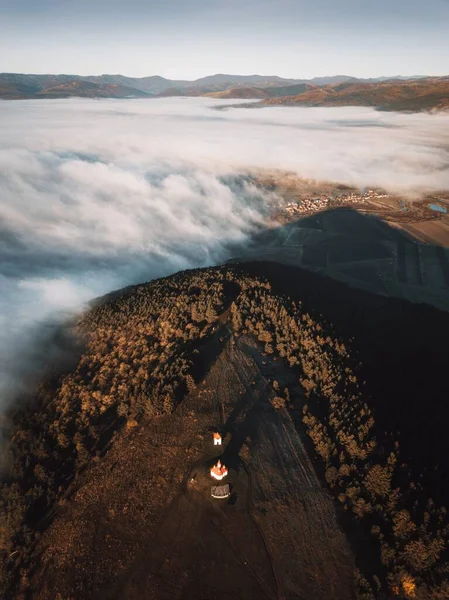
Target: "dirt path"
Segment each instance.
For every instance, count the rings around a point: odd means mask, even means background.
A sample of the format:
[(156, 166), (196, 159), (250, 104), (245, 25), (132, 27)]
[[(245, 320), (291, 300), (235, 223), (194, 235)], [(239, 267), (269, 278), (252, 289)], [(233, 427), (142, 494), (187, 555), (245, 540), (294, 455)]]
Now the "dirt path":
[[(259, 600), (348, 600), (352, 598), (352, 559), (344, 537), (338, 529), (332, 501), (319, 482), (299, 436), (287, 412), (275, 410), (269, 400), (274, 394), (269, 374), (271, 368), (284, 377), (281, 365), (262, 355), (258, 346), (246, 338), (236, 339), (224, 335), (220, 354), (197, 389), (189, 395), (172, 415), (151, 420), (120, 437), (102, 461), (87, 470), (71, 503), (55, 520), (42, 543), (45, 552), (40, 574), (44, 583), (35, 596), (36, 600), (56, 598), (56, 593), (78, 600), (227, 600), (231, 597)], [(229, 469), (228, 481), (232, 491), (230, 500), (211, 499), (209, 469), (220, 455)], [(213, 447), (212, 432), (219, 425), (224, 433), (224, 447)]]
[[(344, 537), (339, 530), (332, 500), (319, 481), (299, 435), (286, 411), (276, 411), (269, 401), (269, 395), (274, 396), (273, 390), (258, 368), (270, 370), (270, 357), (262, 356), (258, 347), (247, 340), (239, 340), (238, 349), (241, 353), (240, 360), (233, 362), (237, 367), (249, 360), (253, 361), (259, 371), (260, 386), (265, 387), (265, 393), (249, 413), (245, 427), (248, 434), (246, 459), (252, 475), (253, 484), (254, 516), (263, 531), (276, 559), (276, 570), (283, 585), (285, 598), (341, 598), (347, 599), (352, 597), (352, 562), (350, 552)], [(282, 376), (280, 365), (276, 365), (276, 376)]]

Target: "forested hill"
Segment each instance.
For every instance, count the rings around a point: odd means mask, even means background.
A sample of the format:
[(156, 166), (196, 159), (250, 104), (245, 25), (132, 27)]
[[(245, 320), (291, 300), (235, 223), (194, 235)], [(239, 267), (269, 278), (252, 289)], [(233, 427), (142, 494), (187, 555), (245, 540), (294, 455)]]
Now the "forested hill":
[[(449, 413), (446, 391), (447, 350), (449, 315), (430, 307), (369, 294), (297, 268), (259, 262), (181, 272), (173, 276), (122, 290), (99, 300), (77, 323), (73, 333), (85, 342), (75, 370), (43, 381), (33, 404), (16, 411), (9, 450), (10, 470), (0, 492), (0, 550), (2, 561), (1, 584), (4, 598), (99, 598), (104, 568), (112, 578), (136, 558), (117, 545), (80, 564), (79, 556), (87, 542), (69, 543), (84, 528), (92, 529), (95, 520), (70, 522), (70, 531), (61, 525), (73, 502), (82, 503), (88, 495), (83, 483), (105, 464), (109, 453), (133, 430), (179, 410), (188, 397), (196, 394), (208, 372), (228, 346), (243, 338), (253, 341), (273, 370), (272, 383), (277, 405), (285, 408), (317, 460), (316, 467), (324, 485), (328, 486), (355, 552), (358, 598), (416, 598), (441, 599), (449, 597), (449, 523), (445, 506), (449, 506), (449, 437), (445, 434)], [(127, 499), (128, 518), (138, 491), (131, 490)], [(117, 525), (125, 544), (131, 533)], [(290, 384), (278, 385), (282, 377)], [(107, 469), (117, 469), (116, 460)]]

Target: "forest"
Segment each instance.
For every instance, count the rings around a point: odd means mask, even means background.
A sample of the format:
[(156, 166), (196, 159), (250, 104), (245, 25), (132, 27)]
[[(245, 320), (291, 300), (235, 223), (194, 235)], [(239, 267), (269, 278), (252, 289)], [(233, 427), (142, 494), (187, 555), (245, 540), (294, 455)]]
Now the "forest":
[(446, 433), (448, 414), (445, 374), (449, 315), (430, 307), (366, 293), (311, 272), (272, 263), (236, 263), (231, 265), (180, 272), (170, 277), (126, 288), (97, 300), (77, 322), (66, 327), (80, 343), (75, 369), (45, 375), (33, 401), (9, 410), (12, 427), (8, 444), (8, 470), (0, 487), (0, 589), (4, 598), (30, 598), (29, 582), (37, 542), (62, 502), (72, 481), (81, 474), (91, 460), (100, 461), (122, 429), (173, 411), (200, 380), (214, 359), (207, 343), (217, 327), (226, 327), (233, 336), (249, 335), (258, 340), (267, 355), (276, 355), (292, 370), (304, 391), (299, 397), (280, 390), (286, 408), (316, 455), (321, 478), (332, 494), (343, 527), (352, 541), (358, 569), (355, 575), (359, 599), (390, 598), (444, 599), (449, 597), (449, 521), (446, 508), (449, 504), (449, 439)]

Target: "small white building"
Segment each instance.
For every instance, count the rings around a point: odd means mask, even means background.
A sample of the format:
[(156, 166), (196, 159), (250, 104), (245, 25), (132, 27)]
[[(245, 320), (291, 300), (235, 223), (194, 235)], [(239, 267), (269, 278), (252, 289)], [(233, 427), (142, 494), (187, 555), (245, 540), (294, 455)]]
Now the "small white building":
[(213, 435), (214, 446), (219, 445), (219, 446), (222, 445), (222, 439), (221, 435), (217, 432), (214, 432)]

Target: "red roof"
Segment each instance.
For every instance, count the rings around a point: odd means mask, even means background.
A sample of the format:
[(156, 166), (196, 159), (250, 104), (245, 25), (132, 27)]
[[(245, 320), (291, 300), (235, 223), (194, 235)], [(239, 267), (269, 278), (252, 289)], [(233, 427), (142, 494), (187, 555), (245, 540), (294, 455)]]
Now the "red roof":
[(216, 465), (213, 466), (210, 471), (212, 477), (213, 477), (218, 480), (220, 480), (228, 474), (228, 470), (226, 466), (222, 464), (220, 460), (219, 460)]

